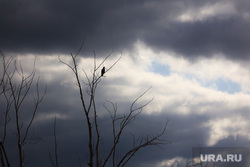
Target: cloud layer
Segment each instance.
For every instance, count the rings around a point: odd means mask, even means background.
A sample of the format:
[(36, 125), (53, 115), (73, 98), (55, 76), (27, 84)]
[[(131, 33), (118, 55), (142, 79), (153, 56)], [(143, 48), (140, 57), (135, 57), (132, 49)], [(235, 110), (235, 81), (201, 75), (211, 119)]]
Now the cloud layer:
[(171, 51), (188, 58), (196, 58), (201, 56), (210, 57), (218, 54), (222, 54), (230, 59), (239, 60), (249, 60), (249, 47), (250, 37), (248, 32), (250, 15), (248, 10), (249, 2), (244, 0), (236, 1), (227, 1), (223, 0), (217, 1), (212, 0), (204, 2), (178, 1), (103, 1), (99, 2), (79, 1), (72, 2), (66, 1), (27, 1), (23, 2), (19, 1), (1, 1), (1, 15), (0, 19), (1, 25), (0, 31), (1, 41), (1, 47), (9, 51), (19, 53), (67, 53), (72, 52), (78, 49), (83, 39), (86, 40), (85, 48), (102, 52), (114, 49), (119, 52), (126, 50), (131, 50), (131, 48), (137, 40), (143, 41), (150, 47), (157, 51)]

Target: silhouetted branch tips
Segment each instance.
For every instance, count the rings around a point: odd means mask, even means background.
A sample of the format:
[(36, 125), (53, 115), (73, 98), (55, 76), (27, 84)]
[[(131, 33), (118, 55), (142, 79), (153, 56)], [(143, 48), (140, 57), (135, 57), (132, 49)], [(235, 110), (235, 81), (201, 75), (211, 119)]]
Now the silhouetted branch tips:
[[(112, 155), (113, 166), (124, 166), (140, 149), (151, 145), (156, 145), (154, 146), (160, 147), (160, 145), (162, 145), (169, 144), (164, 140), (160, 139), (165, 132), (168, 122), (167, 120), (166, 124), (165, 124), (163, 129), (160, 134), (150, 135), (141, 135), (137, 138), (132, 134), (130, 132), (130, 136), (131, 134), (133, 140), (132, 147), (120, 160), (115, 162), (115, 157), (116, 149), (120, 140), (120, 138), (123, 133), (123, 132), (127, 126), (133, 122), (141, 112), (143, 108), (149, 104), (153, 99), (150, 100), (144, 104), (134, 108), (134, 106), (139, 100), (139, 99), (147, 93), (151, 87), (150, 87), (145, 91), (132, 102), (128, 115), (124, 115), (121, 117), (117, 117), (117, 108), (116, 104), (107, 100), (106, 101), (110, 104), (112, 109), (108, 108), (104, 102), (104, 105), (103, 105), (105, 109), (109, 112), (112, 123), (113, 129), (113, 146), (110, 151), (105, 160), (103, 166), (105, 166), (111, 157)], [(117, 128), (116, 123), (120, 123), (118, 124), (120, 125), (117, 131)], [(139, 112), (134, 112), (137, 111)]]
[[(112, 69), (120, 60), (122, 58), (122, 54), (109, 68), (105, 68), (105, 73), (106, 73)], [(103, 64), (102, 62), (100, 65)]]
[[(122, 157), (117, 166), (124, 166), (135, 154), (137, 152), (141, 149), (148, 146), (155, 146), (153, 145), (160, 147), (160, 145), (167, 144), (165, 141), (166, 140), (161, 140), (160, 137), (165, 133), (168, 122), (169, 121), (167, 121), (162, 132), (160, 134), (152, 135), (147, 135), (145, 136), (141, 135), (135, 140), (134, 134), (133, 136), (132, 134), (133, 140), (133, 148), (131, 149)], [(137, 147), (136, 144), (136, 143), (138, 143)]]
[(84, 41), (86, 40), (83, 39), (82, 43), (79, 49), (75, 55), (75, 57), (80, 53), (84, 45)]
[[(113, 51), (112, 49), (112, 52), (106, 56), (102, 62), (96, 67), (96, 71), (97, 70), (102, 66), (103, 66), (104, 62), (112, 55)], [(118, 59), (117, 63), (119, 61)], [(115, 63), (116, 65), (116, 62)]]
[[(15, 126), (16, 130), (15, 133), (17, 138), (16, 139), (19, 162), (19, 166), (22, 167), (23, 165), (25, 151), (24, 150), (24, 145), (27, 143), (36, 143), (41, 140), (37, 137), (35, 139), (33, 135), (29, 135), (30, 128), (33, 123), (39, 104), (41, 103), (46, 93), (46, 87), (44, 94), (40, 96), (38, 83), (40, 78), (38, 78), (36, 85), (36, 89), (35, 93), (38, 99), (34, 100), (34, 109), (32, 110), (30, 119), (25, 124), (21, 119), (22, 111), (22, 107), (25, 101), (28, 97), (35, 78), (36, 70), (35, 64), (37, 59), (35, 58), (31, 72), (27, 75), (23, 69), (21, 61), (17, 61), (17, 59), (13, 57), (6, 58), (2, 51), (0, 51), (2, 56), (3, 70), (2, 77), (0, 81), (0, 94), (5, 101), (6, 106), (5, 107), (3, 129), (1, 149), (0, 158), (4, 157), (6, 163), (5, 165), (10, 166), (6, 149), (5, 148), (5, 141), (7, 134), (7, 130), (8, 124), (11, 118), (10, 113), (13, 108), (13, 113), (11, 114), (15, 119)], [(1, 160), (3, 166), (4, 160)], [(30, 136), (28, 139), (28, 135)]]
[[(137, 104), (140, 99), (152, 88), (150, 87), (147, 89), (140, 95), (134, 100), (130, 106), (128, 113), (123, 115), (119, 114), (118, 116), (118, 108), (116, 103), (107, 100), (103, 103), (103, 107), (107, 110), (110, 116), (112, 127), (113, 142), (106, 155), (101, 156), (99, 151), (100, 147), (101, 136), (99, 127), (98, 118), (98, 111), (95, 100), (96, 92), (98, 86), (101, 81), (101, 77), (102, 77), (118, 63), (122, 57), (121, 55), (113, 64), (108, 67), (104, 67), (104, 64), (108, 59), (111, 55), (113, 51), (102, 60), (101, 63), (97, 64), (95, 51), (93, 51), (94, 57), (93, 64), (94, 68), (92, 71), (92, 77), (88, 76), (87, 72), (83, 68), (82, 71), (84, 74), (86, 82), (83, 79), (84, 87), (82, 85), (80, 81), (80, 75), (78, 71), (76, 56), (80, 53), (81, 47), (75, 56), (71, 52), (71, 60), (72, 64), (62, 61), (59, 56), (59, 61), (66, 65), (72, 70), (74, 74), (76, 79), (81, 101), (87, 125), (88, 131), (88, 152), (89, 152), (87, 165), (90, 167), (108, 166), (109, 162), (114, 166), (124, 166), (140, 149), (148, 146), (153, 145), (159, 146), (166, 143), (159, 138), (165, 133), (167, 122), (163, 130), (160, 134), (150, 135), (140, 135), (137, 139), (132, 133), (131, 135), (133, 139), (132, 148), (126, 153), (122, 157), (118, 156), (117, 148), (119, 144), (121, 138), (124, 131), (137, 117), (142, 111), (154, 98), (140, 105)], [(86, 88), (86, 92), (82, 91)], [(100, 158), (104, 156), (104, 160)]]

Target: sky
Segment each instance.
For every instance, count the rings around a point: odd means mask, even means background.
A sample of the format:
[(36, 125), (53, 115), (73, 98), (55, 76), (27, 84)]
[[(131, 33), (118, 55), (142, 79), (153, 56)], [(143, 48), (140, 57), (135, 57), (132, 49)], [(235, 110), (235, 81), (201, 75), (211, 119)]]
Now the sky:
[[(121, 56), (119, 62), (101, 79), (96, 94), (96, 101), (99, 111), (99, 120), (102, 125), (102, 141), (109, 141), (111, 132), (109, 113), (104, 109), (103, 104), (106, 100), (116, 103), (121, 114), (126, 113), (134, 100), (150, 87), (149, 91), (141, 98), (138, 105), (153, 99), (144, 109), (140, 115), (124, 134), (119, 150), (122, 154), (129, 146), (131, 139), (130, 131), (136, 135), (145, 134), (153, 134), (161, 132), (166, 120), (169, 120), (166, 132), (162, 138), (171, 143), (166, 145), (161, 150), (157, 147), (149, 147), (142, 150), (129, 162), (128, 166), (159, 167), (172, 166), (176, 159), (183, 164), (192, 158), (192, 147), (250, 147), (250, 124), (248, 120), (250, 116), (250, 32), (250, 0), (208, 0), (204, 1), (188, 0), (163, 1), (159, 0), (122, 0), (118, 1), (112, 0), (93, 1), (87, 0), (46, 0), (26, 1), (14, 0), (10, 1), (0, 0), (0, 48), (5, 56), (15, 56), (21, 63), (25, 72), (29, 73), (32, 69), (34, 60), (36, 61), (36, 77), (40, 76), (40, 86), (41, 92), (47, 85), (47, 93), (38, 110), (32, 129), (34, 135), (44, 140), (34, 145), (26, 145), (25, 166), (50, 166), (49, 152), (53, 153), (53, 126), (55, 115), (57, 119), (57, 132), (59, 156), (59, 163), (61, 167), (86, 165), (87, 159), (87, 131), (74, 76), (68, 67), (58, 61), (58, 55), (66, 62), (70, 62), (70, 53), (76, 54), (84, 39), (84, 45), (78, 57), (78, 67), (84, 69), (89, 74), (93, 68), (94, 50), (97, 63), (101, 63), (108, 54), (112, 53), (108, 60), (104, 63), (105, 67), (109, 67)], [(17, 163), (15, 148), (11, 143), (15, 138), (12, 125), (14, 118), (9, 122), (9, 126), (7, 147), (13, 164)], [(28, 116), (27, 112), (33, 100), (28, 98), (22, 108), (24, 127)], [(2, 116), (3, 112), (2, 104), (0, 113)], [(3, 123), (0, 123), (1, 134)], [(81, 74), (83, 81), (85, 74)], [(3, 72), (2, 65), (0, 69)]]

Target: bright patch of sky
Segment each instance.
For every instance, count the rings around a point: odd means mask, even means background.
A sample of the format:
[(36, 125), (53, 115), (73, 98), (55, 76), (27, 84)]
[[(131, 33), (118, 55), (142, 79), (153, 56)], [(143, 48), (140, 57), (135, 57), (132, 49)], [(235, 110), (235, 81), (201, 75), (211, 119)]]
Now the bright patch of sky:
[(214, 81), (212, 81), (205, 84), (210, 87), (214, 87), (216, 89), (220, 91), (225, 92), (232, 94), (236, 93), (241, 91), (241, 87), (239, 83), (234, 82), (228, 79), (219, 78)]
[[(183, 76), (183, 77), (188, 79), (189, 80), (194, 80), (200, 84), (203, 87), (207, 88), (211, 88), (215, 90), (231, 94), (238, 93), (242, 91), (241, 86), (240, 84), (231, 80), (227, 78), (221, 77), (214, 79), (205, 80), (198, 77), (194, 75), (187, 73), (189, 74), (185, 74), (177, 72), (177, 74)], [(170, 71), (171, 73), (175, 73), (174, 71)]]
[[(205, 88), (215, 89), (214, 90), (231, 94), (242, 92), (247, 93), (250, 89), (249, 85), (250, 81), (248, 76), (250, 75), (249, 70), (234, 62), (224, 59), (223, 60), (223, 55), (217, 57), (221, 58), (216, 58), (202, 59), (194, 63), (187, 60), (183, 58), (179, 55), (175, 55), (172, 53), (156, 53), (147, 47), (143, 43), (139, 42), (135, 46), (138, 51), (138, 55), (142, 56), (141, 58), (146, 64), (146, 65), (151, 72), (162, 75), (164, 77), (168, 77), (172, 75), (176, 74), (189, 80), (197, 82), (201, 86)], [(226, 65), (228, 68), (224, 68)]]
[(156, 73), (160, 74), (164, 76), (169, 76), (170, 74), (170, 67), (167, 65), (160, 64), (159, 62), (153, 61), (152, 64), (152, 70), (155, 74)]
[[(209, 80), (203, 81), (199, 78), (196, 76), (191, 74), (187, 74), (187, 73), (183, 75), (183, 73), (178, 72), (177, 71), (178, 75), (181, 75), (190, 80), (194, 79), (199, 82), (201, 86), (206, 87), (208, 87), (222, 92), (226, 92), (230, 94), (241, 92), (241, 85), (238, 83), (226, 78), (220, 78), (222, 77), (213, 80)], [(170, 66), (161, 64), (162, 63), (157, 62), (153, 61), (155, 62), (152, 62), (152, 70), (153, 72), (164, 76), (169, 76), (172, 72), (172, 74), (177, 72), (174, 71), (171, 71)]]

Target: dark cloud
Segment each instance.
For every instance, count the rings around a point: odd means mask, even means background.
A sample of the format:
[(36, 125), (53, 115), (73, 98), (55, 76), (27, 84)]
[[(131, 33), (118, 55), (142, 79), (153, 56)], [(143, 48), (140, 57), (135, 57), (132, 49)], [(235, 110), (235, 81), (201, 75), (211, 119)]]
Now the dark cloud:
[[(0, 20), (1, 24), (0, 34), (2, 47), (15, 52), (29, 52), (42, 53), (65, 52), (67, 53), (79, 47), (83, 38), (86, 38), (86, 48), (101, 50), (106, 49), (110, 50), (113, 48), (118, 49), (125, 48), (133, 43), (137, 37), (137, 21), (142, 19), (142, 23), (146, 24), (145, 20), (151, 15), (136, 2), (131, 3), (123, 1), (123, 2), (112, 1), (108, 3), (107, 1), (94, 2), (90, 1), (68, 1), (35, 1), (37, 2), (27, 1), (23, 2), (19, 1), (13, 1), (11, 2), (5, 1), (1, 3), (1, 16)], [(131, 16), (136, 17), (134, 20)]]
[(82, 43), (78, 40), (88, 33), (91, 35), (91, 31), (95, 31), (95, 28), (98, 27), (99, 19), (102, 11), (100, 7), (93, 7), (93, 4), (82, 1), (75, 1), (74, 3), (67, 1), (53, 2), (43, 1), (38, 1), (34, 2), (30, 1), (16, 1), (8, 2), (6, 1), (1, 3), (1, 44), (12, 50), (19, 52), (31, 52), (46, 53), (62, 51), (69, 51), (70, 48), (78, 43)]
[(158, 30), (158, 34), (145, 37), (145, 40), (148, 45), (155, 47), (155, 50), (170, 50), (176, 52), (181, 55), (189, 57), (194, 58), (198, 56), (213, 56), (216, 54), (225, 54), (228, 58), (235, 59), (250, 59), (250, 50), (248, 45), (250, 41), (250, 36), (247, 32), (250, 27), (250, 23), (238, 17), (234, 17), (232, 18), (221, 19), (213, 18), (209, 19), (203, 22), (193, 23), (174, 23), (170, 28)]
[[(131, 50), (133, 45), (137, 40), (141, 40), (158, 51), (170, 50), (187, 57), (208, 56), (218, 53), (222, 53), (230, 58), (237, 59), (248, 59), (250, 51), (248, 45), (250, 38), (248, 31), (250, 25), (247, 18), (242, 17), (248, 14), (249, 2), (245, 1), (233, 2), (229, 2), (237, 9), (238, 14), (214, 16), (190, 23), (176, 22), (177, 17), (181, 14), (191, 10), (195, 13), (199, 8), (214, 4), (219, 1), (200, 2), (180, 1), (176, 2), (168, 1), (164, 2), (160, 1), (104, 1), (94, 2), (86, 0), (69, 1), (65, 0), (61, 1), (16, 1), (1, 1), (0, 33), (1, 39), (0, 43), (2, 48), (17, 53), (44, 53), (48, 54), (61, 52), (66, 54), (76, 51), (79, 47), (83, 38), (86, 39), (85, 48), (90, 50), (94, 49), (98, 51), (109, 51), (114, 49), (120, 52), (124, 50)], [(225, 2), (222, 0), (218, 2)]]

